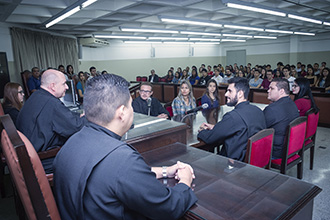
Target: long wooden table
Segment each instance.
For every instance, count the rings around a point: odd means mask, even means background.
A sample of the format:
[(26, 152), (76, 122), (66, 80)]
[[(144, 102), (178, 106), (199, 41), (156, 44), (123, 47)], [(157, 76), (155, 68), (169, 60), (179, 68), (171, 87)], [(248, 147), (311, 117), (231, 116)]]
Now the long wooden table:
[[(256, 167), (217, 155), (205, 151), (190, 147), (180, 143), (176, 143), (171, 145), (166, 146), (149, 151), (141, 154), (150, 166), (172, 165), (178, 161), (189, 163), (193, 167), (196, 177), (193, 189), (199, 201), (185, 214), (184, 219), (259, 219), (297, 219), (301, 220), (308, 219), (312, 219), (313, 205), (313, 200), (316, 195), (322, 191), (319, 187), (285, 175)], [(169, 186), (173, 186), (178, 182), (174, 179), (159, 180)]]

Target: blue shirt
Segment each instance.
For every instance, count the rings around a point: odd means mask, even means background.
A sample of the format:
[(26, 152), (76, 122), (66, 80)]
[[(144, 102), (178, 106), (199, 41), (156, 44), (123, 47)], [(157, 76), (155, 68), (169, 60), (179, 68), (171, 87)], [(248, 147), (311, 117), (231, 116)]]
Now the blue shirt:
[(36, 78), (32, 76), (33, 77), (30, 77), (27, 84), (28, 84), (28, 87), (30, 92), (35, 89), (38, 90), (40, 89), (41, 82), (41, 78), (39, 76), (39, 79)]
[(214, 103), (212, 103), (210, 98), (205, 94), (204, 94), (201, 99), (201, 101), (202, 105), (206, 103), (207, 105), (208, 103), (208, 108), (206, 109), (217, 108), (219, 105), (218, 99), (217, 101), (216, 99), (212, 102)]
[[(190, 84), (193, 85), (194, 85), (196, 80), (198, 81), (200, 78), (199, 76), (194, 77), (193, 79), (192, 75), (189, 79)], [(198, 83), (198, 82), (197, 81), (197, 83)]]

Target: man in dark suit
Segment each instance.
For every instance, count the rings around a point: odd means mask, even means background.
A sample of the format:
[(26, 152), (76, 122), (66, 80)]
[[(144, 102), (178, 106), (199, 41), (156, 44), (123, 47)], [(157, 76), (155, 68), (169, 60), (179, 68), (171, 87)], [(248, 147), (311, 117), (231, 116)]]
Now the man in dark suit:
[(282, 151), (287, 127), (291, 121), (300, 116), (296, 105), (289, 96), (290, 92), (288, 80), (283, 78), (274, 78), (271, 83), (268, 90), (268, 98), (272, 103), (264, 109), (264, 114), (266, 121), (267, 128), (274, 128), (275, 130), (272, 157), (277, 159), (282, 157)]
[(147, 81), (152, 82), (159, 82), (159, 78), (157, 74), (155, 74), (155, 70), (153, 68), (151, 71), (151, 75), (149, 75), (149, 80)]
[[(179, 219), (197, 200), (190, 187), (194, 177), (192, 168), (187, 164), (179, 162), (169, 167), (149, 167), (139, 153), (131, 146), (121, 141), (121, 136), (125, 134), (131, 126), (133, 119), (132, 99), (129, 92), (129, 83), (121, 77), (113, 74), (107, 74), (95, 77), (88, 82), (84, 96), (84, 110), (88, 122), (85, 127), (70, 138), (57, 155), (54, 164), (54, 180), (55, 194), (62, 219), (174, 219)], [(176, 177), (180, 180), (175, 187), (168, 187), (160, 183), (157, 178)]]

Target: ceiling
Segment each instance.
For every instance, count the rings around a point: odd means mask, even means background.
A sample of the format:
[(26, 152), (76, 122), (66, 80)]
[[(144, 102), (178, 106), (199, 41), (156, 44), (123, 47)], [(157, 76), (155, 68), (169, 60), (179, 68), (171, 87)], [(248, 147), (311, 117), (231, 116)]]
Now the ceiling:
[[(87, 37), (96, 34), (100, 34), (134, 36), (145, 36), (150, 37), (154, 36), (171, 37), (194, 37), (232, 39), (242, 39), (241, 37), (209, 36), (184, 34), (178, 33), (172, 34), (164, 33), (123, 32), (120, 27), (127, 27), (169, 30), (204, 32), (227, 34), (274, 36), (278, 37), (289, 34), (283, 34), (237, 29), (213, 27), (206, 25), (198, 25), (170, 23), (162, 22), (160, 18), (164, 17), (211, 22), (219, 24), (226, 24), (291, 31), (315, 33), (316, 35), (321, 33), (330, 32), (330, 26), (302, 21), (286, 17), (282, 17), (261, 13), (227, 7), (221, 0), (103, 0), (99, 0), (94, 3), (47, 29), (47, 30), (67, 35), (73, 35), (77, 37)], [(71, 8), (75, 5), (80, 4), (85, 1), (67, 0), (0, 0), (0, 22), (5, 22), (11, 24), (15, 24), (37, 29), (46, 30), (45, 26), (46, 22)], [(288, 13), (292, 13), (324, 21), (330, 22), (330, 0), (240, 0), (246, 4), (253, 4), (253, 6), (271, 8)]]

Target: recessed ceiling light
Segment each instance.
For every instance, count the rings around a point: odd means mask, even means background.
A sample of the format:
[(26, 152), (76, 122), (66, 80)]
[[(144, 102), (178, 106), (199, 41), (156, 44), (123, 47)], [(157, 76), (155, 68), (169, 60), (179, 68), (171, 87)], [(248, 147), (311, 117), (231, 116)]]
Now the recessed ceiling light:
[(322, 24), (322, 21), (314, 19), (304, 17), (291, 14), (288, 14), (288, 17), (291, 18), (295, 19), (309, 22), (318, 24)]
[(294, 32), (294, 34), (301, 35), (315, 36), (315, 33), (311, 33), (301, 32)]
[(200, 35), (215, 36), (221, 36), (221, 34), (219, 33), (214, 33), (200, 32), (183, 31), (180, 31), (181, 34), (194, 35)]
[(161, 21), (164, 22), (170, 23), (183, 24), (197, 25), (202, 26), (207, 26), (218, 27), (222, 27), (222, 24), (213, 23), (204, 21), (200, 21), (186, 20), (181, 19), (165, 18), (161, 18)]
[(231, 3), (227, 3), (227, 7), (235, 8), (239, 9), (252, 11), (257, 12), (269, 14), (279, 16), (285, 17), (286, 15), (286, 13), (284, 13), (272, 10), (259, 8), (250, 6), (248, 6), (240, 4)]
[(154, 29), (150, 29), (136, 28), (132, 28), (120, 27), (121, 31), (130, 32), (144, 32), (159, 33), (179, 33), (179, 31), (172, 30), (168, 30)]
[(248, 38), (252, 38), (252, 36), (248, 35), (244, 35), (230, 34), (223, 34), (224, 37), (235, 37)]
[(264, 31), (264, 29), (260, 28), (249, 27), (245, 26), (230, 25), (224, 25), (225, 28), (238, 29), (251, 30), (260, 31)]
[(265, 29), (266, 32), (280, 33), (287, 34), (293, 34), (293, 32), (291, 31), (277, 30), (269, 29)]

